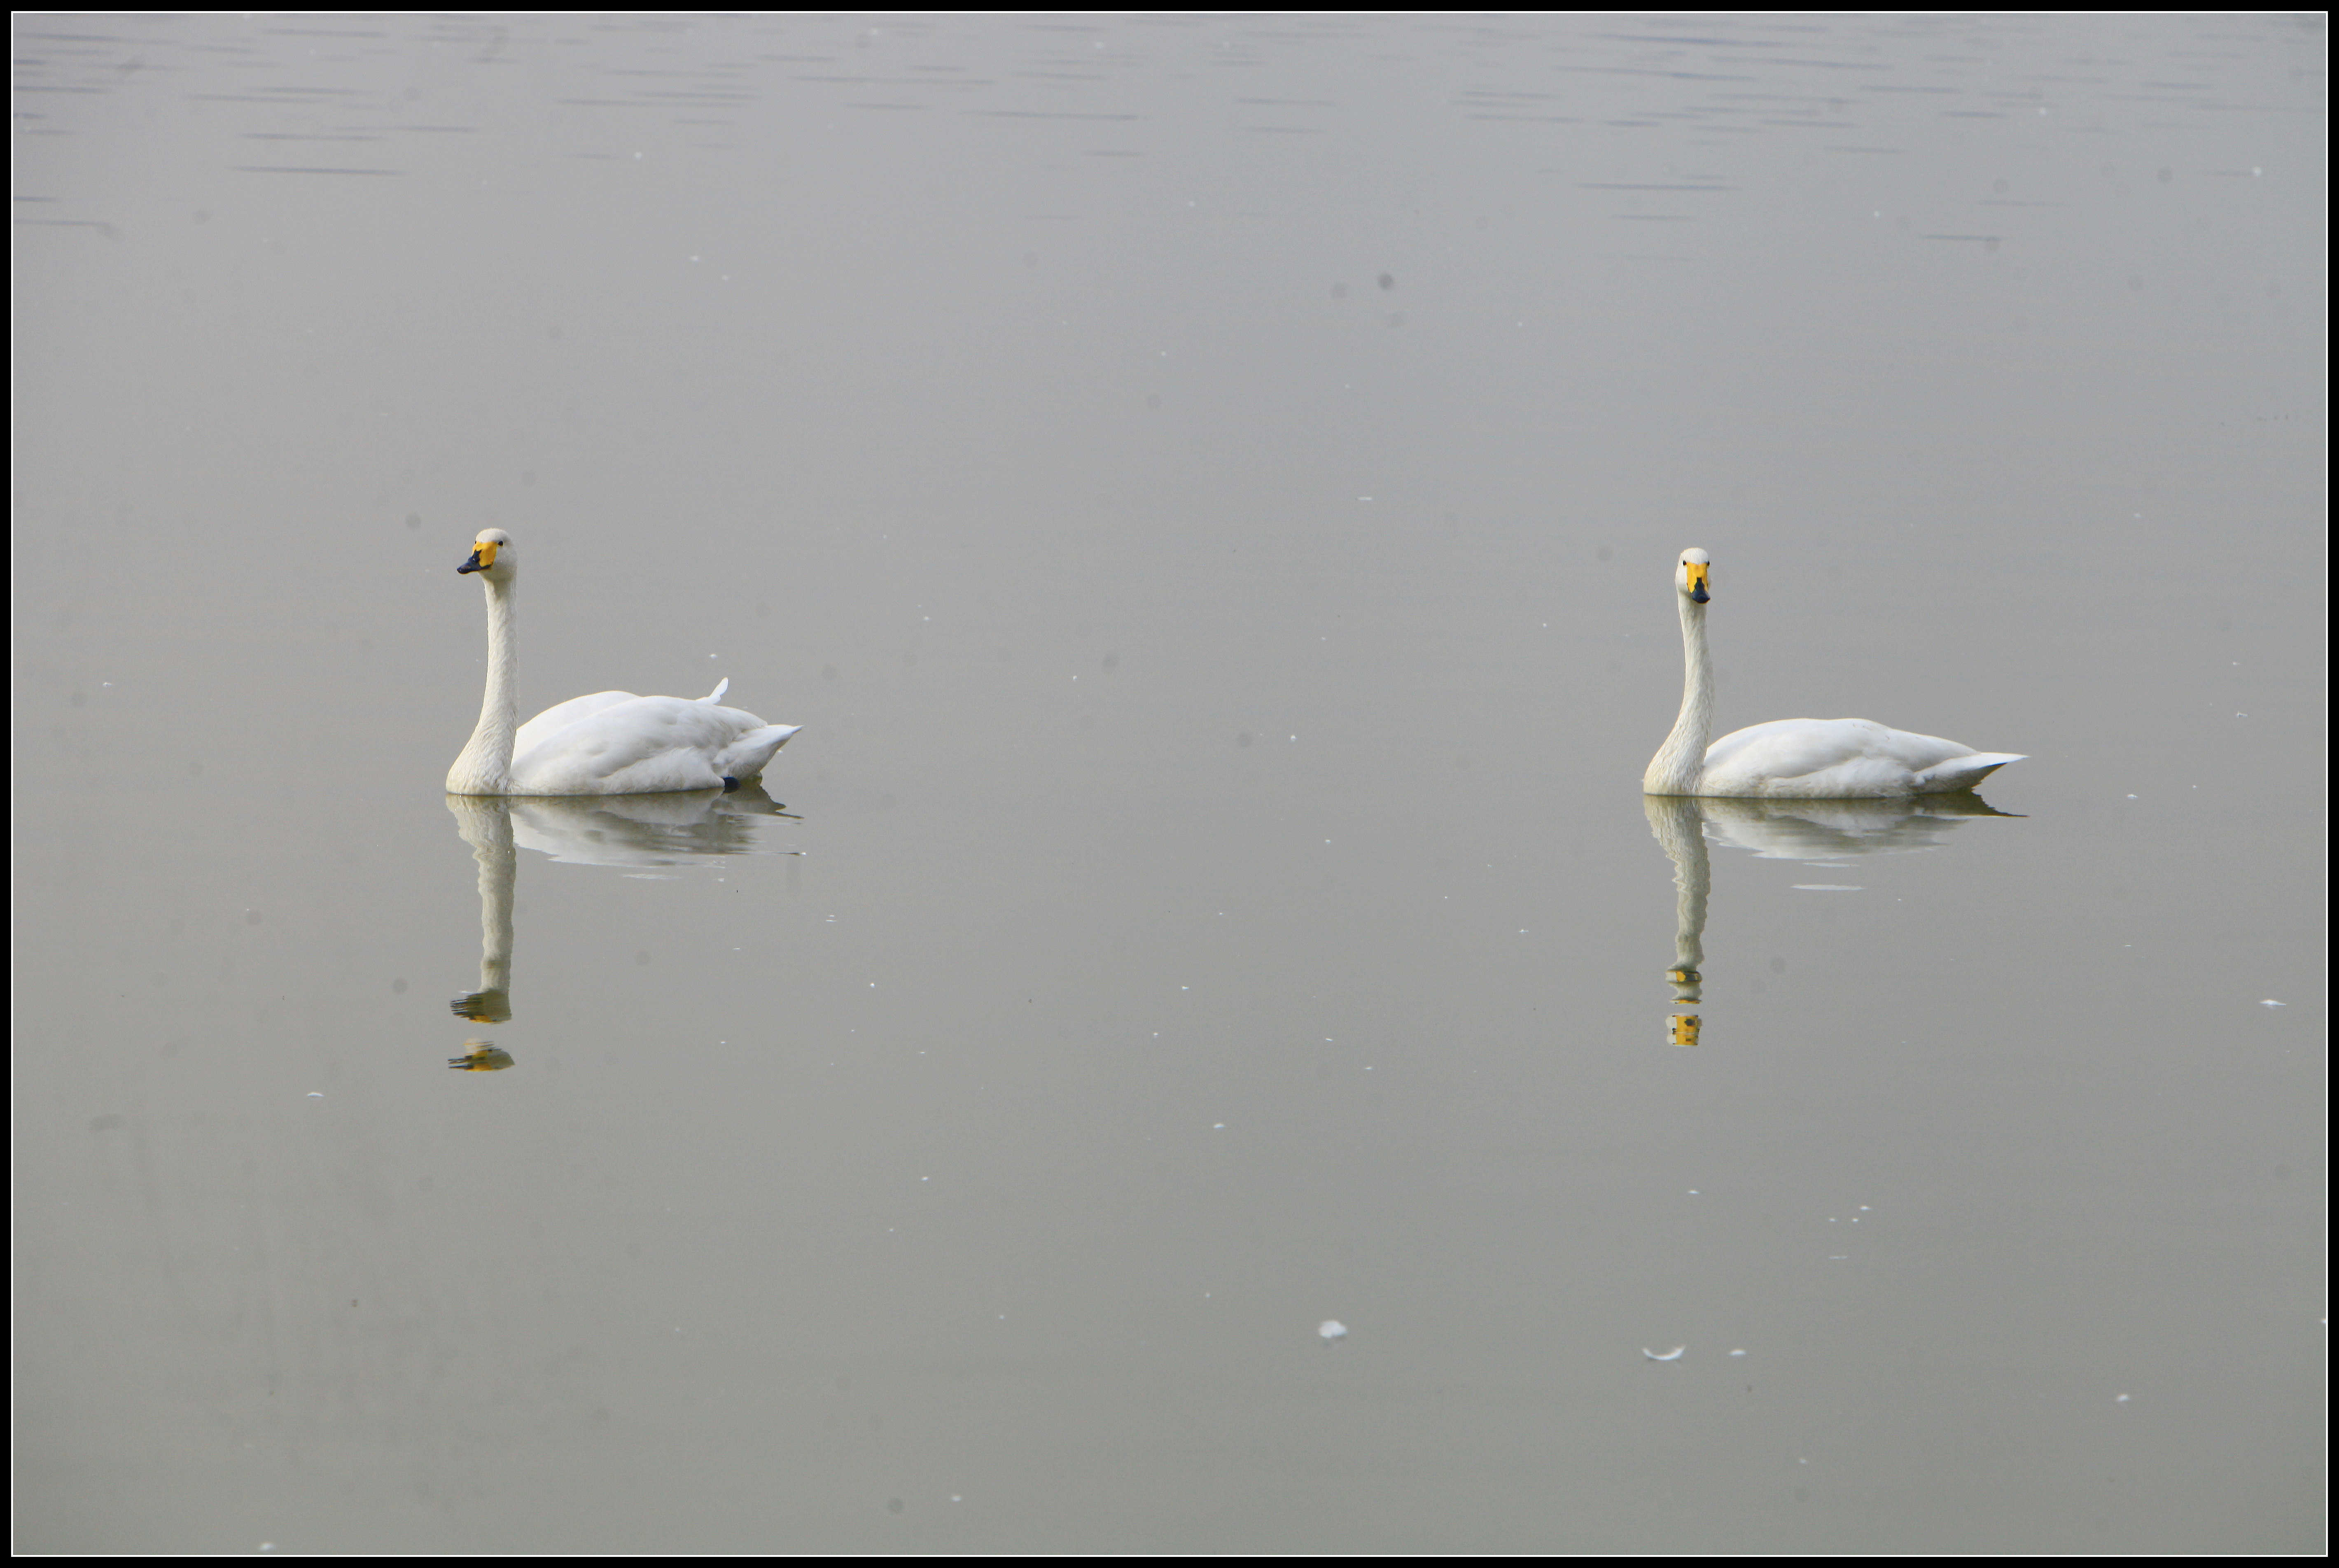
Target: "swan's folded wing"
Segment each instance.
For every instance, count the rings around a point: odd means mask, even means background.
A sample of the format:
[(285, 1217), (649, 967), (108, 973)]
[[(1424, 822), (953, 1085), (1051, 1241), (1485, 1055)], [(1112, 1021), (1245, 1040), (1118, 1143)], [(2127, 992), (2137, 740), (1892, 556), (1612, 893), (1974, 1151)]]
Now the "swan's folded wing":
[[(1856, 719), (1820, 720), (1799, 717), (1750, 725), (1717, 739), (1707, 747), (1704, 764), (1706, 774), (1749, 775), (1778, 780), (1805, 777), (1866, 758), (1890, 758), (1895, 748), (1890, 743), (1900, 734), (1870, 721)], [(1939, 743), (1949, 750), (1928, 756), (1925, 766), (1967, 749), (1949, 743)]]
[(516, 745), (511, 767), (512, 793), (519, 794), (613, 794), (715, 788), (741, 774), (725, 770), (745, 761), (740, 744), (750, 735), (762, 736), (760, 767), (792, 732), (744, 711), (676, 697), (599, 694), (566, 704), (531, 721)]
[(1806, 718), (1775, 721), (1746, 727), (1715, 741), (1707, 750), (1702, 784), (1708, 793), (1779, 798), (1838, 798), (1940, 793), (1967, 788), (2015, 756), (2006, 754), (1979, 754), (1957, 742), (1890, 728), (1870, 720), (1849, 718), (1824, 721)]
[(531, 745), (592, 714), (625, 703), (642, 700), (630, 692), (610, 690), (573, 698), (545, 710), (520, 726), (514, 737), (514, 756), (528, 751)]

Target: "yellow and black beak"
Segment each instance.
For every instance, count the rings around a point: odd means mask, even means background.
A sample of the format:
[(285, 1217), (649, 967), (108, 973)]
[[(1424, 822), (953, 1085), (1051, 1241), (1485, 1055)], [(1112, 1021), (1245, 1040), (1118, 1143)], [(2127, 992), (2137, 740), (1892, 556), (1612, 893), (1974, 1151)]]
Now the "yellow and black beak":
[(475, 545), (475, 548), (469, 559), (458, 568), (459, 575), (487, 569), (493, 566), (499, 546), (495, 542), (479, 542)]
[(1683, 562), (1687, 592), (1693, 602), (1703, 604), (1709, 602), (1710, 563)]

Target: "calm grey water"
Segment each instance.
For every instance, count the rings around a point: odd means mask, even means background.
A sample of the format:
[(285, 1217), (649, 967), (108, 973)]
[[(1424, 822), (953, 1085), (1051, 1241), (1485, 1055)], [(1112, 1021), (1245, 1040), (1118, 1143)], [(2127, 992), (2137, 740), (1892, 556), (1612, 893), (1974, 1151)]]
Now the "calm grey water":
[[(2316, 1551), (2323, 1541), (2324, 35), (2320, 18), (234, 19), (20, 15), (15, 18), (15, 1545), (30, 1551)], [(483, 526), (518, 539), (524, 711), (604, 686), (729, 699), (803, 729), (755, 794), (508, 808), (442, 797), (484, 679), (480, 591), (453, 571)], [(2020, 754), (1972, 811), (1645, 809), (1637, 784), (1680, 699), (1672, 561), (1712, 550), (1722, 724), (1845, 713)], [(513, 1065), (450, 1072), (480, 1040)]]

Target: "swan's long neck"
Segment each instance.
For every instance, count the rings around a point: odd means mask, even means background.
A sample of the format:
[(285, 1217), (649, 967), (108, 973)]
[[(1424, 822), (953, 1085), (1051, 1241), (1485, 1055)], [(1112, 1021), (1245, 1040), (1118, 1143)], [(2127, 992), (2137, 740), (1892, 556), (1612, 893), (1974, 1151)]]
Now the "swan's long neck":
[(481, 575), (487, 603), (489, 633), (489, 665), (483, 705), (478, 725), (450, 770), (446, 784), (447, 793), (469, 795), (498, 795), (505, 794), (517, 727), (516, 650), (513, 631), (513, 583)]
[(1686, 668), (1683, 703), (1673, 730), (1650, 764), (1643, 779), (1644, 794), (1693, 795), (1702, 774), (1711, 726), (1713, 704), (1713, 681), (1705, 636), (1705, 606), (1681, 592), (1679, 601)]

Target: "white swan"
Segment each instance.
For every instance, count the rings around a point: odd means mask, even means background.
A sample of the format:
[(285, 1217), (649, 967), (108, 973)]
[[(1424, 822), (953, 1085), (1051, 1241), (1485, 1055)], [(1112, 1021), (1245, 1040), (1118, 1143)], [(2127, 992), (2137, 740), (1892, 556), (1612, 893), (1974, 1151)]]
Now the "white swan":
[(489, 625), (489, 671), (479, 723), (447, 775), (446, 792), (465, 796), (605, 795), (725, 788), (755, 777), (799, 726), (770, 725), (745, 711), (716, 705), (729, 681), (699, 701), (607, 691), (570, 699), (518, 726), (513, 606), (516, 558), (508, 534), (492, 528), (478, 534), (473, 553), (458, 574), (479, 573), (485, 589)]
[(1930, 794), (1971, 789), (1999, 766), (2023, 758), (2020, 754), (1980, 753), (1952, 741), (1893, 730), (1864, 719), (1774, 721), (1741, 729), (1708, 745), (1713, 702), (1713, 681), (1704, 627), (1712, 557), (1693, 547), (1680, 556), (1676, 577), (1686, 666), (1684, 696), (1675, 725), (1643, 774), (1644, 794), (1668, 796), (1860, 799)]

